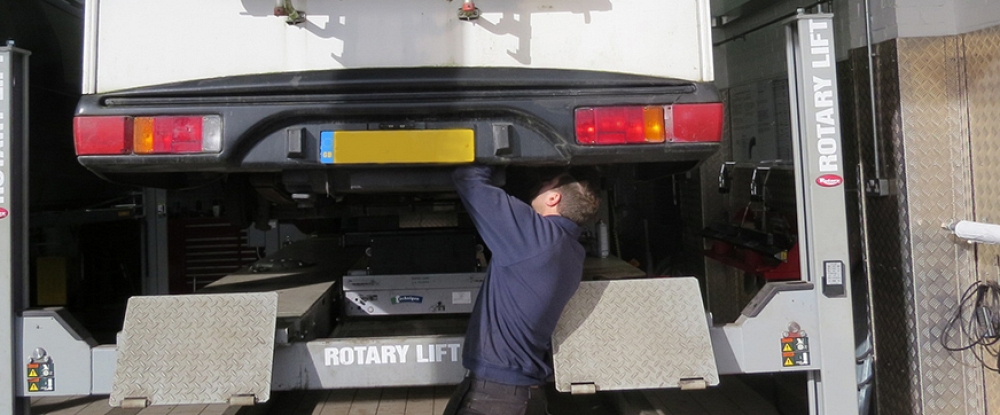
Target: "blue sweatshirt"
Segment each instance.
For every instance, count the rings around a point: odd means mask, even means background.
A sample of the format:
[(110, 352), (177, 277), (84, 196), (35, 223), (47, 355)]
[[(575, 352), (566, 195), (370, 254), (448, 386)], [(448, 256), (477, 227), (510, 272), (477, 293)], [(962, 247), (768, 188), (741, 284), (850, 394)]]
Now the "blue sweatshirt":
[(491, 169), (482, 165), (457, 168), (452, 175), (455, 186), (480, 235), (492, 252), (492, 257), (470, 319), (463, 352), (463, 365), (477, 377), (496, 382), (518, 385), (543, 384), (553, 373), (551, 358), (551, 336), (563, 309), (581, 282), (585, 252), (578, 240), (581, 229), (575, 222), (560, 216), (541, 216), (530, 206), (489, 183)]

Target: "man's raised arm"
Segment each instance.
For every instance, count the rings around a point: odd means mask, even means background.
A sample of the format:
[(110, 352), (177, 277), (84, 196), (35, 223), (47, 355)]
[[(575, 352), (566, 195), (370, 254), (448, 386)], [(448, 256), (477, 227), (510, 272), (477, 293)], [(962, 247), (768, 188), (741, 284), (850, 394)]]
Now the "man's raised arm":
[(542, 218), (529, 205), (509, 195), (503, 190), (490, 183), (492, 171), (491, 167), (480, 165), (470, 165), (457, 168), (452, 176), (456, 189), (482, 238), (492, 251), (508, 253), (524, 252), (529, 248), (538, 245), (537, 224)]

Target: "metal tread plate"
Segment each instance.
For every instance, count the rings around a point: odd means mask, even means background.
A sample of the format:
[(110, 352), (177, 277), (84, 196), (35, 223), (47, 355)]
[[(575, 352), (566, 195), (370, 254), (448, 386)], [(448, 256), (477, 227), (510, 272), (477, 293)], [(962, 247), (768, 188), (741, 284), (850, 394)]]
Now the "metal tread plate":
[[(975, 393), (969, 386), (982, 384), (982, 373), (971, 353), (952, 353), (940, 347), (941, 327), (951, 316), (959, 301), (963, 289), (977, 279), (973, 273), (975, 254), (966, 244), (958, 244), (943, 235), (940, 224), (959, 218), (973, 217), (973, 196), (980, 196), (979, 189), (973, 189), (970, 148), (967, 118), (975, 109), (968, 106), (966, 83), (961, 74), (965, 74), (960, 40), (955, 37), (897, 39), (894, 65), (898, 65), (899, 114), (901, 121), (897, 146), (903, 154), (907, 220), (902, 226), (909, 235), (907, 262), (902, 267), (913, 309), (906, 314), (907, 326), (912, 327), (911, 348), (905, 355), (911, 369), (909, 389), (912, 402), (908, 409), (927, 414), (965, 414), (984, 413), (982, 392)], [(930, 387), (947, 379), (949, 388)], [(894, 406), (893, 402), (884, 399), (883, 405)]]
[(659, 279), (582, 282), (577, 292), (567, 305), (553, 335), (553, 357), (557, 391), (572, 391), (572, 384), (593, 384), (596, 390), (619, 390), (682, 387), (683, 381), (702, 379), (705, 385), (718, 385), (719, 377), (698, 281), (694, 278), (663, 278)]
[[(970, 132), (972, 152), (972, 175), (975, 219), (979, 221), (1000, 224), (1000, 166), (996, 161), (1000, 155), (1000, 110), (1000, 103), (995, 92), (1000, 85), (1000, 73), (997, 69), (997, 64), (1000, 60), (1000, 27), (994, 27), (962, 35), (965, 60)], [(996, 259), (1000, 253), (1000, 245), (978, 244), (975, 248), (976, 267), (966, 284), (980, 276), (991, 279), (997, 279)], [(986, 402), (985, 413), (991, 414), (1000, 413), (1000, 374), (988, 370), (983, 372)], [(967, 392), (967, 396), (977, 397)]]
[(254, 396), (259, 403), (269, 399), (274, 343), (277, 294), (273, 292), (259, 293), (134, 297), (129, 300), (123, 329), (118, 340), (118, 356), (110, 402), (111, 406), (122, 406), (123, 400), (144, 399), (150, 405), (202, 404), (226, 403), (234, 396)]

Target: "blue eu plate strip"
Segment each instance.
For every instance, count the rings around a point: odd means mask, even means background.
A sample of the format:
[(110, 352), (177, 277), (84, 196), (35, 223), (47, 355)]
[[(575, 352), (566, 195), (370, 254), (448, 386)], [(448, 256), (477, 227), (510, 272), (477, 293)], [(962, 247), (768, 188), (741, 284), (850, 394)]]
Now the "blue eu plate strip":
[(322, 131), (320, 137), (320, 159), (321, 163), (326, 164), (334, 164), (333, 153), (333, 131)]

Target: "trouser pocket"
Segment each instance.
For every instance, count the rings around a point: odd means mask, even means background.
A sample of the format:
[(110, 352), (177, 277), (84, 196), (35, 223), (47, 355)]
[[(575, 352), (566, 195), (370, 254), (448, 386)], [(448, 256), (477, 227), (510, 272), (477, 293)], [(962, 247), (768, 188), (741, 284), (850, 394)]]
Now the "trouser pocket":
[(528, 401), (523, 399), (500, 397), (493, 395), (474, 391), (470, 391), (462, 402), (461, 408), (458, 415), (526, 415), (528, 405)]

